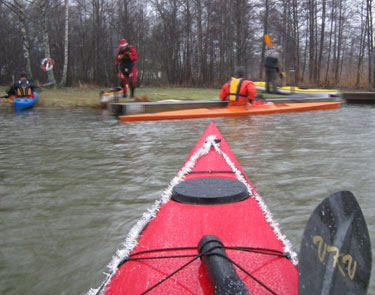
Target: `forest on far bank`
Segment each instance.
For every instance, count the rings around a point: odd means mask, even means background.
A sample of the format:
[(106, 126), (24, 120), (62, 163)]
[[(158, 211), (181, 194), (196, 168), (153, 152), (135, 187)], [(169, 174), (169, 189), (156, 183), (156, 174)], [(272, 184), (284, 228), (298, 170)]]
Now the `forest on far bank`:
[[(136, 48), (139, 58), (137, 64), (137, 81), (139, 86), (151, 86), (216, 87), (229, 79), (235, 66), (240, 65), (245, 67), (248, 78), (255, 81), (264, 80), (264, 59), (267, 46), (263, 40), (264, 35), (270, 35), (274, 44), (282, 46), (282, 62), (287, 84), (305, 86), (347, 89), (374, 89), (374, 61), (373, 0), (367, 0), (150, 0), (0, 0), (0, 85), (7, 85), (22, 72), (26, 72), (33, 80), (43, 84), (55, 82), (61, 86), (73, 86), (85, 84), (112, 87), (118, 85), (117, 71), (112, 62), (120, 38), (124, 38)], [(45, 58), (51, 58), (55, 63), (52, 71), (44, 71), (41, 67), (41, 61)]]

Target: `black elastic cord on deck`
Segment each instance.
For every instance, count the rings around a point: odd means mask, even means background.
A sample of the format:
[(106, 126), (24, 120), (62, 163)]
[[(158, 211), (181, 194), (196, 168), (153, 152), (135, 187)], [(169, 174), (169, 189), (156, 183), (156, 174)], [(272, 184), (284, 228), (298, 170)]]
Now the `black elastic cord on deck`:
[(247, 247), (235, 247), (225, 246), (225, 249), (236, 250), (247, 252), (262, 254), (274, 256), (284, 257), (291, 261), (291, 257), (289, 253), (287, 253), (277, 250), (265, 248)]
[[(277, 294), (254, 276), (247, 271), (240, 265), (234, 261), (230, 258), (223, 255), (216, 254), (212, 254), (205, 252), (198, 254), (175, 255), (157, 256), (139, 257), (135, 257), (135, 256), (143, 254), (158, 252), (162, 252), (184, 250), (197, 250), (198, 252), (198, 247), (179, 247), (175, 248), (164, 248), (148, 250), (137, 252), (130, 254), (128, 258), (123, 259), (120, 263), (118, 267), (119, 267), (128, 261), (139, 261), (143, 260), (164, 259), (183, 258), (187, 258), (191, 257), (192, 259), (187, 262), (168, 275), (166, 276), (149, 288), (140, 294), (142, 295), (146, 294), (183, 269), (196, 260), (202, 256), (207, 255), (218, 255), (225, 258), (251, 278), (272, 294), (277, 295)], [(288, 258), (286, 259), (291, 260), (290, 254), (277, 250), (264, 248), (248, 247), (221, 246), (214, 247), (214, 248), (217, 248), (242, 251), (259, 254), (283, 257)]]
[[(257, 279), (257, 278), (247, 271), (241, 266), (233, 260), (227, 256), (222, 254), (216, 253), (204, 253), (200, 255), (202, 256), (206, 256), (205, 255), (209, 256), (214, 255), (219, 256), (226, 259), (242, 271), (255, 281), (272, 294), (275, 295), (277, 295), (277, 293), (275, 292), (267, 286), (261, 281)], [(214, 247), (209, 251), (216, 249), (220, 249), (224, 248), (225, 249), (227, 247), (216, 246), (218, 247)], [(254, 252), (257, 253), (259, 252)]]
[(277, 295), (277, 293), (275, 292), (254, 276), (247, 271), (241, 266), (233, 260), (230, 258), (223, 255), (219, 255), (221, 256), (228, 259), (231, 263), (241, 270), (255, 281), (272, 294), (275, 295)]
[(185, 255), (181, 255), (163, 256), (159, 256), (137, 257), (133, 257), (135, 256), (148, 253), (159, 252), (175, 251), (180, 250), (195, 250), (198, 248), (196, 247), (179, 247), (175, 248), (168, 248), (154, 249), (136, 252), (131, 254), (120, 262), (118, 267), (119, 267), (123, 264), (128, 261), (135, 260), (140, 260), (153, 259), (160, 258), (158, 259), (171, 258), (175, 258), (192, 257), (196, 256), (195, 254)]
[[(158, 286), (165, 281), (186, 267), (193, 262), (199, 258), (200, 258), (201, 254), (197, 255), (194, 255), (194, 258), (189, 261), (171, 273), (149, 288), (140, 294), (143, 295), (147, 293)], [(180, 256), (183, 257), (187, 257), (185, 256)]]

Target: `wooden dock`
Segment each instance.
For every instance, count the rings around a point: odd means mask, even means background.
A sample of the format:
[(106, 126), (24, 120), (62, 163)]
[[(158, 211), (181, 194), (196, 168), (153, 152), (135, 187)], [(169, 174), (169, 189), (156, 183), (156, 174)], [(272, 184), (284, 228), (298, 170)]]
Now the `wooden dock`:
[(123, 115), (141, 113), (151, 113), (164, 111), (175, 110), (189, 109), (200, 108), (207, 108), (222, 107), (227, 105), (227, 102), (219, 100), (209, 100), (191, 101), (167, 100), (166, 101), (152, 102), (141, 102), (119, 103), (107, 103), (107, 109), (117, 116), (119, 115)]
[(370, 104), (374, 104), (375, 102), (375, 92), (346, 92), (342, 94), (342, 96), (343, 100), (348, 103), (353, 103)]
[(289, 103), (302, 102), (300, 103), (307, 102), (322, 102), (337, 101), (341, 101), (341, 96), (339, 95), (330, 95), (322, 96), (324, 95), (317, 96), (310, 94), (302, 94), (294, 93), (296, 94), (285, 95), (277, 97), (266, 98), (264, 99), (268, 102), (281, 103)]

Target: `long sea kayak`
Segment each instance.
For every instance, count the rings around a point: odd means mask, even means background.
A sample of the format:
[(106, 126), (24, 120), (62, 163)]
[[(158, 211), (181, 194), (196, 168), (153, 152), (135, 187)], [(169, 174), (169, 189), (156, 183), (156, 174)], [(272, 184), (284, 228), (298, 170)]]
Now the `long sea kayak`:
[[(301, 88), (294, 86), (280, 86), (276, 88), (278, 92), (284, 94), (298, 93), (299, 94), (307, 94), (312, 97), (317, 96), (337, 97), (341, 96), (341, 94), (339, 90), (335, 89), (323, 89), (305, 88)], [(254, 82), (255, 85), (257, 90), (264, 91), (266, 90), (266, 82)]]
[(321, 102), (299, 103), (275, 103), (269, 102), (264, 105), (253, 106), (248, 109), (240, 107), (203, 108), (191, 109), (150, 113), (146, 113), (118, 116), (123, 121), (135, 121), (158, 120), (183, 119), (217, 117), (222, 117), (243, 116), (254, 115), (269, 114), (283, 112), (293, 112), (317, 110), (330, 109), (338, 108), (342, 102), (336, 101), (333, 102)]
[(166, 190), (153, 206), (137, 223), (131, 230), (122, 249), (118, 250), (110, 265), (110, 272), (100, 288), (90, 290), (89, 294), (117, 295), (122, 294), (166, 294), (170, 295), (193, 294), (214, 294), (214, 290), (221, 292), (215, 294), (298, 294), (297, 254), (293, 250), (290, 242), (281, 232), (266, 205), (249, 180), (222, 135), (213, 123), (210, 123), (196, 144), (179, 171)]

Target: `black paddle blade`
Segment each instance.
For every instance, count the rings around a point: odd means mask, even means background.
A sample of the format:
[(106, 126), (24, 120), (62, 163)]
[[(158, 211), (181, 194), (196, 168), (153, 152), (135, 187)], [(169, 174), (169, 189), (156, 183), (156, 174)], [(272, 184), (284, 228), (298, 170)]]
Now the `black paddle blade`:
[(347, 191), (342, 191), (333, 194), (321, 202), (312, 214), (307, 224), (303, 236), (299, 256), (299, 295), (319, 294), (330, 295), (355, 294), (357, 295), (366, 294), (369, 283), (371, 271), (371, 246), (370, 239), (366, 223), (361, 210), (355, 198), (351, 192)]

